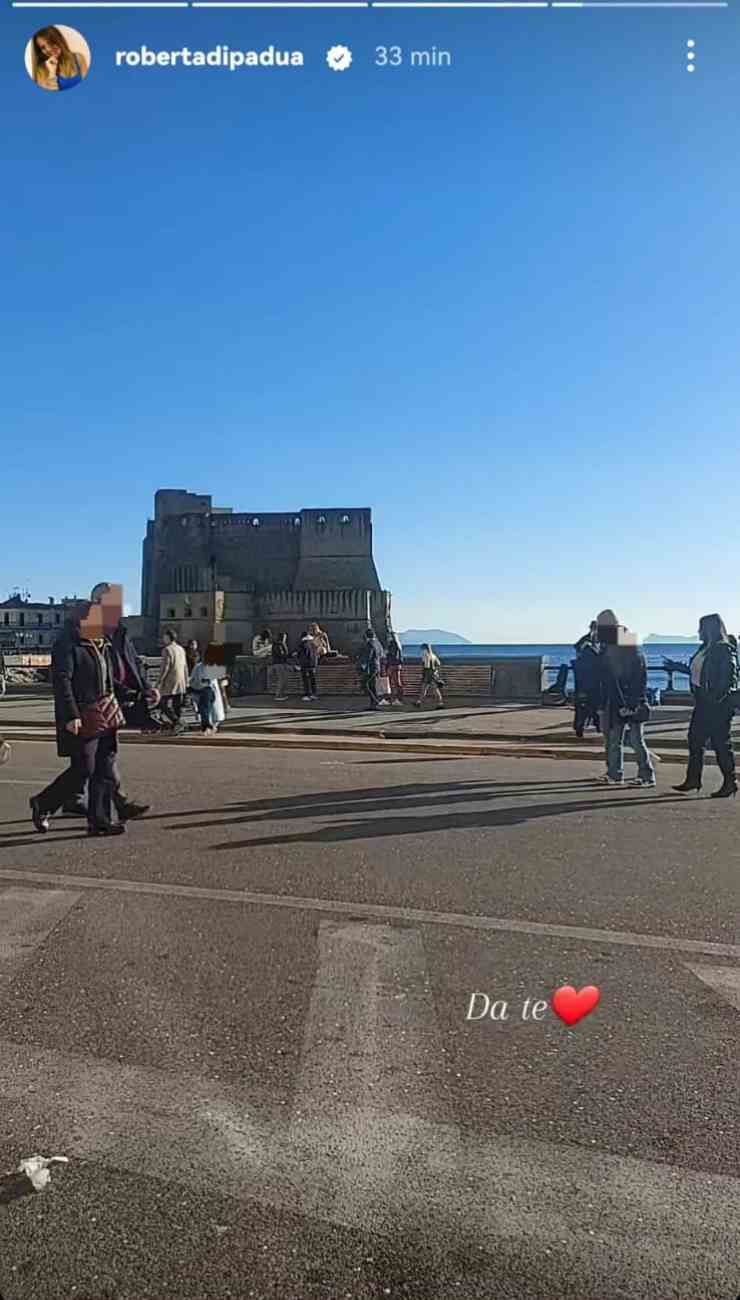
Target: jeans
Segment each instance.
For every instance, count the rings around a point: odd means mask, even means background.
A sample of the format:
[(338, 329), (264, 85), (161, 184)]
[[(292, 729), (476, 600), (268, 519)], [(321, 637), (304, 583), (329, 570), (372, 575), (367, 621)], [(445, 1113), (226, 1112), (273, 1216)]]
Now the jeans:
[(696, 701), (690, 724), (688, 738), (689, 751), (688, 778), (701, 782), (705, 746), (709, 740), (716, 754), (718, 765), (725, 780), (734, 780), (735, 768), (735, 756), (732, 748), (731, 733), (733, 709), (726, 704), (718, 704), (699, 698)]
[(303, 685), (304, 696), (316, 696), (317, 688), (316, 671), (310, 668), (302, 668), (301, 673)]
[(212, 729), (216, 726), (214, 719), (215, 685), (205, 687), (191, 692), (195, 699), (200, 719), (202, 732)]
[(71, 758), (69, 768), (37, 796), (42, 813), (52, 814), (61, 807), (82, 800), (86, 786), (89, 781), (88, 806), (88, 821), (91, 827), (110, 820), (110, 805), (112, 798), (118, 807), (122, 801), (126, 802), (120, 791), (120, 778), (117, 766), (117, 732), (107, 732), (102, 736), (79, 742), (79, 748)]
[(619, 722), (606, 728), (606, 759), (608, 776), (614, 780), (622, 780), (624, 775), (624, 742), (626, 733), (629, 732), (629, 742), (637, 757), (639, 777), (652, 783), (655, 779), (655, 772), (651, 757), (646, 745), (644, 735), (644, 724), (633, 722)]
[(370, 708), (375, 709), (379, 708), (379, 698), (376, 691), (376, 674), (362, 673), (361, 683), (363, 691), (368, 695)]

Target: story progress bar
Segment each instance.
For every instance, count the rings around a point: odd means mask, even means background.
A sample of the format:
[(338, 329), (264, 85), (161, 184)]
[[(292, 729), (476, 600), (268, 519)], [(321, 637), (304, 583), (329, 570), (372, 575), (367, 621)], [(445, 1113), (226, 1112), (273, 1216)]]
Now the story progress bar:
[[(56, 8), (63, 9), (250, 9), (354, 10), (361, 9), (508, 10), (559, 9), (729, 9), (729, 0), (60, 0)], [(48, 8), (48, 0), (12, 0), (11, 7), (19, 9)]]

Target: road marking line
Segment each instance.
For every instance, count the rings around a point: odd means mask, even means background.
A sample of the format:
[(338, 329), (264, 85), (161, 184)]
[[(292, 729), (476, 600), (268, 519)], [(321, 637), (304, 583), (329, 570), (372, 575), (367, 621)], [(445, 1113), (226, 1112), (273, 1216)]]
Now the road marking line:
[(413, 1162), (428, 1143), (430, 1130), (451, 1125), (454, 1118), (438, 1076), (444, 1057), (431, 995), (421, 934), (415, 930), (366, 923), (323, 921), (318, 928), (319, 962), (308, 1013), (287, 1147), (276, 1153), (278, 1165), (291, 1182), (303, 1163), (321, 1175), (302, 1190), (301, 1211), (324, 1218), (366, 1222), (368, 1205), (373, 1205), (372, 1222), (379, 1229), (379, 1208), (390, 1193), (404, 1160)]
[(439, 912), (388, 905), (296, 896), (98, 877), (91, 877), (0, 867), (0, 878), (28, 883), (61, 885), (77, 890), (90, 889), (166, 897), (193, 898), (255, 906), (330, 913), (366, 918), (473, 929), (488, 932), (514, 933), (667, 951), (695, 953), (740, 959), (740, 945), (674, 936), (664, 936), (526, 921), (472, 914)]
[(719, 994), (735, 1008), (740, 1010), (740, 968), (710, 966), (702, 964), (697, 965), (687, 963), (687, 968), (700, 980)]
[(0, 973), (4, 974), (19, 961), (27, 959), (32, 949), (40, 945), (80, 898), (80, 893), (69, 890), (47, 890), (10, 888), (0, 891)]
[[(436, 1031), (420, 941), (359, 924), (324, 926), (292, 1122), (266, 1119), (272, 1100), (255, 1103), (246, 1090), (209, 1081), (0, 1041), (0, 1097), (22, 1101), (25, 1120), (38, 1132), (47, 1124), (66, 1152), (144, 1176), (316, 1216), (354, 1229), (401, 1236), (418, 1233), (421, 1223), (434, 1241), (453, 1240), (459, 1254), (525, 1247), (534, 1257), (557, 1244), (567, 1249), (571, 1268), (591, 1277), (608, 1273), (616, 1285), (628, 1279), (636, 1294), (673, 1294), (679, 1278), (686, 1295), (720, 1296), (726, 1288), (728, 1260), (733, 1257), (740, 1211), (740, 1179), (570, 1145), (476, 1133), (461, 1135), (457, 1125), (420, 1116), (431, 1093), (413, 1070), (413, 1051)], [(400, 1090), (392, 1076), (395, 1051), (400, 1051)], [(368, 1043), (362, 1044), (363, 1016), (370, 1016)], [(398, 993), (407, 992), (413, 1004), (406, 1008)], [(348, 980), (342, 989), (326, 981)], [(413, 1042), (402, 1044), (410, 1026)], [(378, 1106), (370, 1101), (378, 1084)]]

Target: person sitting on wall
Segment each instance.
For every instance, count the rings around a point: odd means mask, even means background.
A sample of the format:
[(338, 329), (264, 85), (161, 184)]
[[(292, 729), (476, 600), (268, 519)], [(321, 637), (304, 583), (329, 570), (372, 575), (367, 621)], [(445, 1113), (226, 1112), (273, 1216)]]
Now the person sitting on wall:
[(328, 635), (325, 631), (321, 629), (319, 624), (315, 622), (309, 625), (308, 633), (314, 640), (316, 646), (319, 659), (329, 655), (334, 656), (336, 652), (332, 651)]
[(252, 641), (252, 653), (255, 658), (262, 659), (271, 659), (272, 655), (272, 634), (268, 628), (264, 628), (261, 632), (256, 634)]

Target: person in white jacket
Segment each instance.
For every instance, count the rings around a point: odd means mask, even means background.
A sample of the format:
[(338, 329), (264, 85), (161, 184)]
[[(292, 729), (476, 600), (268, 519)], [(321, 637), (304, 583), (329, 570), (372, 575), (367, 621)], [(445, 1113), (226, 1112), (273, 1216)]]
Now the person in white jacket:
[(181, 719), (183, 703), (188, 686), (188, 669), (185, 651), (178, 642), (176, 632), (167, 629), (163, 634), (163, 645), (160, 674), (158, 688), (161, 697), (160, 704), (161, 712), (171, 725), (176, 735), (186, 731)]
[(219, 676), (223, 676), (224, 669), (217, 665), (208, 665), (199, 657), (192, 672), (190, 680), (190, 689), (196, 697), (201, 721), (201, 729), (204, 735), (211, 736), (216, 735), (220, 724), (224, 721), (225, 713), (222, 695), (219, 686)]

